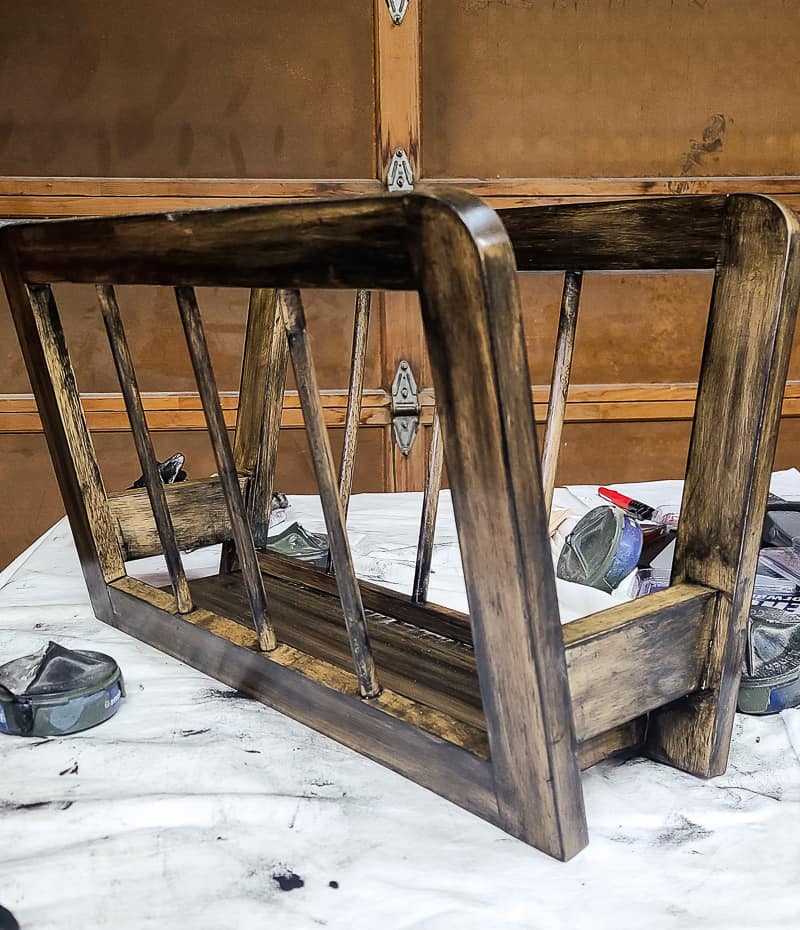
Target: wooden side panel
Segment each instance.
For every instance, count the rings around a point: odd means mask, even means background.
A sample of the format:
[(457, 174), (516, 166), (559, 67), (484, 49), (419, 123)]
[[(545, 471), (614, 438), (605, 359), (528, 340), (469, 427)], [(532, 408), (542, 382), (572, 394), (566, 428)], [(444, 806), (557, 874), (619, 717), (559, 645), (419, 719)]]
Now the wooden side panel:
[(710, 585), (720, 590), (703, 690), (688, 697), (684, 704), (657, 713), (647, 734), (650, 754), (688, 771), (706, 777), (723, 773), (727, 763), (763, 520), (780, 418), (780, 409), (800, 296), (800, 227), (796, 214), (767, 199), (743, 198), (731, 202), (727, 235), (720, 263), (706, 343), (673, 571), (673, 583), (688, 581)]
[(534, 178), (663, 176), (676, 178), (675, 192), (681, 191), (681, 177), (712, 175), (797, 175), (800, 164), (800, 75), (796, 66), (798, 4), (793, 0), (727, 0), (723, 2), (688, 0), (583, 0), (540, 3), (535, 0), (438, 0), (423, 6), (423, 143), (428, 177)]
[(0, 76), (0, 154), (5, 175), (170, 178), (369, 178), (374, 174), (371, 0), (348, 0), (331, 5), (308, 0), (287, 4), (237, 0), (224, 4), (183, 0), (166, 4), (148, 0), (133, 5), (44, 2), (33, 4), (3, 4), (4, 67)]

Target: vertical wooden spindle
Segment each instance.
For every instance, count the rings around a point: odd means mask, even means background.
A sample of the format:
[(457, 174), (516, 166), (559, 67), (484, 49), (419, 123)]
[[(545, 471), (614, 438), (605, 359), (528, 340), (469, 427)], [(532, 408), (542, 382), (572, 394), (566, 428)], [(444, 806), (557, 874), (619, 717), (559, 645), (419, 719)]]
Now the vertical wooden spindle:
[(298, 391), (303, 411), (311, 455), (315, 470), (344, 617), (357, 677), (362, 695), (369, 698), (377, 696), (380, 692), (369, 640), (360, 590), (355, 574), (346, 528), (342, 503), (336, 484), (333, 458), (320, 400), (316, 374), (307, 331), (302, 301), (298, 289), (284, 290), (281, 304)]
[(257, 547), (264, 548), (267, 544), (272, 507), (275, 468), (277, 460), (282, 410), (288, 359), (288, 341), (279, 304), (282, 300), (281, 291), (277, 291), (264, 321), (269, 330), (269, 340), (265, 382), (262, 388), (264, 395), (264, 406), (259, 438), (258, 455), (248, 494), (247, 507), (253, 537)]
[(97, 293), (114, 362), (131, 426), (133, 439), (140, 464), (179, 613), (189, 613), (192, 609), (191, 594), (181, 559), (152, 441), (148, 427), (133, 364), (113, 286), (97, 285)]
[[(362, 400), (371, 300), (371, 292), (361, 289), (357, 291), (355, 306), (350, 377), (343, 446), (339, 475), (339, 493), (342, 504), (342, 508), (346, 521), (352, 488)], [(329, 573), (332, 569), (332, 556), (329, 551), (327, 567)]]
[(433, 423), (427, 475), (425, 484), (414, 580), (412, 592), (413, 599), (420, 604), (427, 600), (437, 515), (443, 467), (443, 448), (440, 419), (436, 410)]
[(565, 275), (554, 360), (542, 460), (542, 476), (546, 513), (550, 513), (555, 485), (557, 465), (567, 401), (582, 280), (582, 272), (567, 271)]
[(274, 630), (268, 616), (265, 591), (252, 537), (247, 521), (232, 450), (219, 400), (216, 382), (204, 334), (194, 288), (182, 286), (174, 289), (199, 392), (230, 520), (232, 533), (244, 580), (255, 627), (258, 634), (261, 648), (266, 651), (274, 649), (277, 644)]

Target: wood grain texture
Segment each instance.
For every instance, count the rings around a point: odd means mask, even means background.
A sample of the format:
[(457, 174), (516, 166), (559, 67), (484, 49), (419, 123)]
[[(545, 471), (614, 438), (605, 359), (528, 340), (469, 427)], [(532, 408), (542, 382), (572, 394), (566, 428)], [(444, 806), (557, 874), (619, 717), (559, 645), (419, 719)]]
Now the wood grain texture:
[(114, 289), (109, 286), (99, 286), (98, 297), (110, 346), (131, 425), (133, 439), (143, 476), (152, 514), (172, 585), (179, 613), (186, 613), (192, 609), (191, 598), (163, 486), (158, 462), (146, 421), (135, 372)]
[(274, 648), (276, 643), (270, 620), (260, 572), (258, 568), (254, 544), (247, 520), (232, 449), (219, 402), (215, 378), (208, 351), (194, 289), (189, 287), (175, 287), (176, 298), (201, 399), (230, 522), (231, 532), (246, 584), (252, 619), (262, 647), (266, 652)]
[(524, 0), (438, 0), (423, 6), (424, 136), (426, 173), (433, 177), (463, 178), (530, 177), (557, 179), (662, 178), (676, 183), (664, 193), (679, 193), (704, 176), (796, 175), (800, 144), (794, 128), (800, 121), (799, 82), (793, 58), (797, 24), (797, 6), (780, 0), (761, 0), (757, 6), (742, 0), (715, 3), (704, 0), (651, 0), (645, 3), (592, 0), (540, 3)]
[[(600, 271), (691, 269), (713, 268), (717, 257), (726, 201), (724, 197), (701, 196), (689, 198), (661, 198), (644, 201), (624, 201), (613, 203), (524, 208), (500, 210), (499, 214), (513, 243), (517, 266), (520, 271)], [(660, 234), (654, 238), (651, 230), (657, 226)], [(608, 235), (613, 228), (617, 235)]]
[(403, 22), (398, 26), (393, 23), (385, 0), (373, 0), (376, 98), (376, 133), (377, 177), (385, 182), (393, 153), (397, 147), (403, 148), (408, 156), (415, 179), (420, 178), (422, 170), (420, 142), (421, 129), (420, 16), (420, 3), (411, 1), (408, 5)]
[[(650, 710), (685, 696), (698, 687), (706, 659), (714, 592), (701, 586), (680, 585), (659, 594), (620, 606), (565, 625), (562, 630), (578, 741), (584, 743), (627, 723)], [(374, 591), (364, 597), (383, 610), (365, 610), (372, 651), (385, 687), (433, 708), (485, 733), (487, 726), (478, 682), (476, 659), (469, 636), (456, 629), (459, 640), (442, 636), (447, 628), (438, 614), (420, 606), (413, 611), (403, 610), (402, 596), (384, 589), (379, 602)], [(301, 571), (286, 574), (272, 558), (284, 578), (265, 571), (265, 586), (268, 591), (278, 640), (349, 671), (351, 660), (341, 607), (334, 592), (300, 586)], [(249, 613), (240, 575), (236, 573), (192, 581), (192, 590), (197, 604), (249, 627)]]
[(253, 408), (261, 407), (259, 425), (256, 461), (247, 499), (247, 509), (254, 540), (259, 549), (266, 545), (272, 509), (272, 499), (278, 454), (279, 436), (287, 373), (289, 350), (280, 304), (282, 297), (280, 291), (275, 291), (268, 305), (268, 311), (258, 320), (265, 333), (257, 341), (265, 340), (267, 353), (260, 367), (260, 380), (248, 384), (247, 404)]
[[(440, 257), (420, 267), (423, 317), (442, 429), (447, 442), (445, 455), (464, 566), (483, 705), (488, 720), (490, 744), (500, 814), (508, 830), (562, 859), (571, 857), (588, 842), (563, 648), (538, 464), (539, 456), (529, 398), (529, 384), (514, 260), (505, 232), (492, 211), (463, 195), (454, 194), (444, 212), (436, 201), (418, 199), (421, 246)], [(481, 443), (474, 442), (473, 422), (481, 423)]]
[(729, 201), (720, 262), (707, 333), (673, 572), (673, 583), (688, 581), (707, 584), (721, 590), (711, 634), (711, 648), (701, 693), (690, 696), (683, 706), (657, 713), (648, 734), (648, 749), (653, 756), (705, 777), (723, 773), (727, 763), (764, 513), (777, 439), (780, 411), (800, 295), (800, 227), (796, 215), (772, 200), (745, 196)]
[(47, 428), (47, 439), (63, 500), (70, 514), (73, 538), (95, 612), (102, 620), (111, 614), (105, 583), (124, 575), (124, 565), (91, 440), (80, 403), (76, 384), (52, 292), (49, 288), (32, 289), (25, 286), (13, 245), (0, 230), (0, 266), (9, 303), (41, 417)]
[(345, 517), (347, 515), (352, 486), (358, 439), (358, 427), (360, 422), (371, 305), (371, 292), (363, 289), (357, 292), (354, 312), (353, 341), (351, 353), (351, 369), (348, 394), (343, 446), (339, 471), (339, 492)]
[(439, 499), (441, 487), (444, 458), (444, 446), (441, 434), (441, 422), (439, 416), (435, 413), (432, 427), (428, 460), (428, 469), (423, 496), (423, 501), (414, 577), (412, 588), (412, 597), (416, 602), (423, 603), (427, 600), (431, 569)]
[[(162, 592), (143, 591), (132, 579), (125, 578), (108, 589), (114, 608), (111, 624), (244, 693), (253, 696), (302, 723), (354, 749), (493, 823), (498, 823), (491, 767), (487, 762), (453, 744), (388, 714), (374, 702), (355, 699), (271, 658), (277, 651), (279, 657), (284, 647), (266, 654), (232, 642), (170, 614), (165, 604), (156, 597)], [(198, 612), (205, 623), (206, 612)]]
[[(198, 548), (226, 541), (231, 538), (231, 525), (222, 487), (218, 478), (190, 480), (163, 488), (179, 549)], [(126, 562), (162, 553), (162, 545), (147, 494), (146, 489), (134, 489), (109, 494), (109, 507), (114, 518), (120, 545)], [(239, 482), (242, 493), (246, 492), (248, 479), (240, 475)]]
[(311, 0), (265, 7), (238, 0), (223, 5), (177, 0), (166, 7), (154, 0), (144, 0), (135, 8), (85, 7), (79, 16), (68, 15), (57, 0), (43, 0), (35, 7), (19, 9), (5, 32), (6, 55), (0, 90), (6, 102), (2, 127), (9, 137), (4, 152), (4, 174), (48, 176), (137, 176), (144, 179), (197, 178), (364, 178), (374, 175), (371, 0), (343, 0), (334, 8)]
[(375, 698), (381, 690), (375, 670), (359, 587), (355, 574), (342, 503), (336, 484), (333, 460), (328, 433), (323, 420), (313, 359), (302, 302), (298, 289), (289, 289), (280, 291), (279, 302), (304, 415), (310, 454), (315, 470), (319, 492), (345, 625), (356, 673), (363, 698)]
[(545, 507), (549, 515), (551, 510), (562, 431), (565, 418), (582, 282), (582, 274), (578, 272), (567, 272), (564, 282), (555, 351), (542, 456), (542, 473)]

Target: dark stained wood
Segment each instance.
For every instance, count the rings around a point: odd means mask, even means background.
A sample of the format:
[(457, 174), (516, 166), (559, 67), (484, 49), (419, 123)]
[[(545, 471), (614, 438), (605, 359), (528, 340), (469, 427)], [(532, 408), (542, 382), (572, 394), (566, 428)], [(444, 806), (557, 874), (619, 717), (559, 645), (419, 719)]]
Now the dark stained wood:
[(267, 311), (259, 321), (267, 339), (267, 353), (262, 365), (260, 382), (254, 382), (246, 386), (248, 406), (257, 407), (261, 401), (260, 427), (258, 435), (257, 454), (254, 473), (250, 484), (247, 505), (251, 529), (256, 546), (261, 548), (266, 545), (272, 509), (272, 499), (280, 430), (288, 361), (288, 343), (279, 304), (282, 299), (281, 291), (273, 291)]
[(276, 709), (379, 762), (493, 823), (498, 823), (491, 767), (486, 761), (449, 742), (391, 716), (377, 706), (377, 702), (354, 699), (300, 672), (271, 660), (272, 655), (229, 642), (209, 631), (169, 614), (164, 604), (154, 606), (145, 590), (127, 577), (108, 589), (115, 608), (114, 623), (119, 628), (227, 684), (270, 705)]
[[(219, 478), (189, 480), (163, 488), (179, 549), (198, 548), (230, 540), (232, 536), (230, 520), (223, 490)], [(109, 494), (109, 506), (115, 521), (120, 545), (126, 561), (149, 557), (161, 553), (161, 543), (146, 489), (132, 489)], [(249, 479), (239, 476), (239, 484), (244, 495)]]
[(368, 699), (377, 696), (380, 690), (370, 646), (361, 597), (348, 540), (342, 503), (336, 486), (332, 454), (319, 400), (319, 392), (302, 303), (299, 291), (293, 289), (281, 291), (279, 301), (288, 339), (291, 357), (303, 409), (311, 457), (314, 464), (333, 565), (337, 576), (337, 585), (354, 665), (363, 696)]
[(267, 651), (275, 647), (276, 643), (268, 614), (266, 599), (253, 541), (246, 519), (244, 505), (229, 438), (223, 417), (212, 367), (193, 287), (175, 287), (176, 298), (202, 402), (231, 526), (231, 530), (246, 586), (252, 619), (263, 649)]
[(777, 439), (781, 405), (800, 298), (800, 225), (794, 212), (767, 198), (745, 196), (728, 201), (720, 265), (713, 296), (692, 435), (672, 583), (687, 581), (709, 585), (721, 591), (711, 633), (711, 646), (701, 691), (688, 697), (682, 706), (657, 713), (648, 732), (648, 750), (653, 756), (705, 777), (722, 774), (727, 764), (764, 513)]
[(371, 299), (371, 291), (362, 289), (357, 291), (354, 313), (353, 340), (351, 355), (351, 367), (344, 435), (344, 441), (340, 463), (339, 476), (339, 492), (342, 503), (342, 509), (346, 518), (352, 488), (363, 390), (370, 317)]
[[(570, 623), (562, 627), (578, 740), (583, 743), (696, 689), (705, 666), (714, 592), (701, 586), (678, 585), (647, 600), (634, 601)], [(373, 654), (386, 686), (408, 698), (431, 706), (473, 727), (486, 730), (474, 652), (468, 644), (430, 635), (427, 608), (416, 610), (417, 623), (396, 621), (392, 598), (386, 598), (386, 613), (366, 610), (366, 620)], [(350, 668), (350, 657), (341, 608), (335, 595), (313, 590), (264, 573), (278, 640), (345, 669)], [(235, 573), (192, 581), (192, 590), (197, 604), (249, 627), (248, 606), (239, 575)]]
[(564, 280), (548, 408), (542, 455), (542, 477), (546, 510), (549, 514), (551, 510), (569, 386), (582, 281), (582, 274), (578, 272), (567, 272)]
[[(652, 710), (649, 752), (704, 775), (724, 764), (741, 657), (741, 635), (757, 557), (759, 515), (764, 505), (800, 285), (796, 219), (787, 208), (761, 197), (735, 196), (525, 210), (506, 218), (512, 239), (492, 210), (462, 192), (422, 193), (368, 200), (5, 227), (6, 277), (11, 289), (53, 278), (175, 283), (240, 558), (245, 544), (250, 565), (198, 585), (219, 601), (219, 611), (193, 610), (183, 622), (173, 614), (168, 596), (126, 579), (95, 585), (107, 592), (98, 614), (225, 679), (253, 675), (254, 660), (283, 670), (276, 679), (259, 675), (250, 692), (440, 790), (445, 760), (455, 767), (446, 793), (510, 833), (564, 860), (587, 842), (579, 769), (586, 760), (642, 741), (642, 714)], [(515, 264), (526, 270), (718, 269), (700, 387), (675, 579), (669, 591), (560, 627)], [(470, 618), (365, 584), (363, 601), (353, 570), (298, 286), (418, 288), (466, 582)], [(282, 308), (338, 576), (268, 556), (256, 559), (191, 284), (202, 283), (287, 288)], [(267, 567), (284, 637), (298, 643), (275, 644), (275, 660), (251, 655), (265, 644), (240, 622), (248, 613), (242, 591), (264, 591), (259, 562)], [(80, 498), (69, 444), (55, 416), (53, 454), (78, 531), (95, 532), (95, 507)], [(368, 627), (391, 692), (364, 702), (358, 696), (378, 692), (343, 666), (354, 643), (348, 625), (366, 644)], [(74, 420), (83, 417), (74, 383), (63, 377), (63, 358), (56, 370)], [(55, 341), (31, 326), (23, 301), (21, 333), (33, 341)], [(92, 536), (84, 534), (83, 551), (99, 565)], [(95, 500), (112, 520), (101, 485)], [(388, 732), (377, 726), (375, 713), (393, 721)], [(90, 445), (76, 450), (96, 468)], [(430, 746), (430, 759), (404, 757)], [(53, 404), (46, 382), (41, 402)], [(421, 729), (409, 737), (409, 720)]]
[(97, 292), (112, 354), (114, 360), (132, 429), (132, 435), (145, 481), (145, 486), (169, 575), (171, 579), (179, 613), (186, 613), (192, 609), (191, 596), (183, 567), (152, 441), (147, 424), (133, 364), (114, 290), (112, 286), (99, 286)]
[(63, 500), (69, 512), (73, 537), (95, 613), (100, 619), (109, 620), (112, 612), (105, 584), (125, 574), (124, 565), (78, 393), (54, 298), (50, 287), (30, 289), (25, 286), (13, 244), (6, 236), (6, 230), (0, 230), (0, 267), (19, 340), (41, 416), (47, 432), (47, 439)]
[[(713, 195), (688, 198), (659, 198), (647, 200), (507, 209), (498, 212), (513, 243), (518, 269), (522, 271), (664, 270), (713, 268), (717, 259), (727, 198)], [(656, 224), (660, 234), (654, 239), (651, 231)]]
[(423, 603), (427, 601), (439, 498), (441, 486), (443, 466), (443, 444), (441, 434), (441, 422), (437, 412), (435, 414), (431, 434), (428, 468), (424, 491), (414, 579), (412, 587), (412, 597), (415, 602)]
[[(362, 289), (357, 291), (354, 312), (353, 337), (349, 386), (343, 445), (339, 471), (339, 493), (345, 520), (348, 512), (353, 480), (362, 402), (372, 292)], [(333, 571), (332, 552), (328, 553), (327, 572)]]
[[(561, 859), (571, 858), (588, 842), (546, 516), (543, 506), (538, 450), (530, 402), (530, 390), (513, 253), (494, 212), (460, 195), (453, 195), (445, 217), (428, 199), (414, 201), (421, 215), (421, 246), (435, 249), (438, 260), (421, 263), (422, 310), (445, 446), (445, 456), (464, 567), (483, 705), (489, 724), (489, 740), (500, 814), (508, 829)], [(474, 423), (480, 423), (480, 442), (476, 442)]]

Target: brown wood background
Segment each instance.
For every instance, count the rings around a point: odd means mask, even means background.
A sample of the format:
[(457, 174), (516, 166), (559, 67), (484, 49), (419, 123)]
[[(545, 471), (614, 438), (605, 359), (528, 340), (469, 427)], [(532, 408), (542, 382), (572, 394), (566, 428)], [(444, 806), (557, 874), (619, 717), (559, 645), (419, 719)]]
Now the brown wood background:
[[(800, 207), (800, 77), (795, 49), (800, 21), (799, 0), (547, 0), (411, 0), (403, 26), (393, 26), (384, 0), (342, 0), (338, 4), (274, 0), (101, 6), (84, 0), (42, 0), (25, 5), (0, 0), (0, 217), (70, 216), (129, 212), (380, 191), (394, 147), (407, 149), (417, 174), (431, 184), (456, 182), (500, 205), (663, 194), (749, 190), (775, 194)], [(558, 480), (563, 483), (676, 477), (684, 468), (710, 285), (708, 275), (586, 276)], [(214, 471), (175, 306), (168, 290), (122, 287), (121, 304), (159, 453), (185, 451), (193, 477)], [(433, 398), (415, 294), (375, 295), (355, 490), (414, 489), (422, 486), (428, 429), (406, 460), (392, 446), (388, 391), (399, 359), (410, 359), (424, 390), (424, 423), (430, 423)], [(5, 515), (1, 567), (63, 512), (6, 306), (0, 307), (0, 487)], [(92, 289), (64, 286), (56, 289), (87, 414), (109, 489), (123, 488), (139, 474)], [(338, 447), (345, 403), (354, 295), (343, 291), (305, 294), (327, 419)], [(207, 288), (198, 294), (230, 426), (235, 418), (246, 294)], [(532, 381), (543, 386), (549, 379), (561, 282), (557, 275), (521, 279)], [(277, 484), (289, 492), (314, 489), (296, 396), (286, 394)], [(794, 353), (777, 461), (790, 466), (800, 458), (800, 358)], [(545, 417), (547, 390), (536, 386), (531, 393), (537, 420)]]

